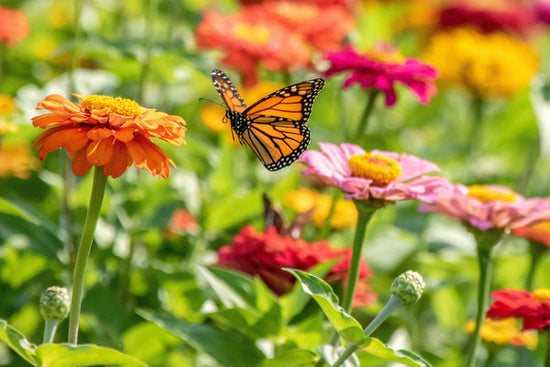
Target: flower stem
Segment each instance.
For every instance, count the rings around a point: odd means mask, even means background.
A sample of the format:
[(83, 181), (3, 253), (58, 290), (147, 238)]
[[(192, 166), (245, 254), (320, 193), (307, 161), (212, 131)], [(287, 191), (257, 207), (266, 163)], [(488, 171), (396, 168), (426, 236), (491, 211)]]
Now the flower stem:
[(157, 5), (158, 0), (149, 0), (148, 2), (147, 17), (146, 15), (145, 38), (144, 42), (145, 44), (145, 57), (142, 66), (139, 82), (139, 91), (138, 100), (143, 106), (145, 95), (145, 85), (149, 76), (151, 68), (152, 51), (153, 39), (153, 27), (156, 15)]
[[(364, 336), (368, 337), (386, 320), (388, 316), (392, 313), (398, 308), (404, 304), (401, 298), (397, 296), (392, 294), (390, 298), (378, 315), (374, 318), (364, 330)], [(351, 345), (343, 352), (335, 363), (330, 366), (332, 367), (337, 367), (342, 365), (360, 346), (356, 345)]]
[(532, 292), (533, 288), (534, 278), (538, 264), (539, 264), (543, 254), (547, 251), (547, 247), (541, 244), (536, 241), (529, 241), (530, 257), (530, 264), (528, 269), (528, 273), (526, 278), (525, 289)]
[(369, 119), (372, 114), (374, 107), (377, 95), (379, 90), (373, 89), (368, 93), (368, 100), (362, 115), (361, 116), (358, 127), (356, 136), (359, 139), (365, 134), (368, 124)]
[(472, 123), (466, 149), (466, 156), (470, 157), (474, 157), (478, 155), (481, 148), (482, 138), (483, 122), (484, 118), (483, 114), (484, 110), (484, 101), (479, 95), (475, 95), (472, 100), (471, 104), (472, 114)]
[(544, 367), (550, 367), (550, 332), (545, 330), (543, 332), (542, 330), (542, 335), (546, 335), (547, 339), (546, 347), (546, 351), (545, 358)]
[(43, 343), (53, 343), (53, 342), (59, 321), (54, 319), (46, 319), (45, 322), (44, 334), (43, 339)]
[(76, 92), (76, 83), (74, 75), (74, 72), (78, 65), (78, 52), (77, 45), (79, 45), (80, 35), (80, 21), (82, 9), (82, 0), (74, 0), (74, 13), (73, 34), (73, 38), (74, 46), (73, 51), (71, 55), (71, 59), (69, 73), (69, 86), (68, 86), (70, 93)]
[(359, 273), (360, 261), (362, 254), (363, 243), (367, 226), (377, 208), (365, 208), (360, 205), (356, 205), (358, 210), (358, 219), (355, 230), (352, 255), (348, 277), (348, 281), (344, 291), (344, 295), (342, 303), (342, 306), (346, 312), (350, 313), (354, 296)]
[(341, 191), (334, 188), (330, 207), (326, 218), (325, 219), (321, 228), (319, 237), (321, 238), (325, 238), (329, 235), (331, 228), (331, 223), (334, 213), (336, 205), (337, 202), (340, 197), (340, 195)]
[(480, 342), (480, 330), (484, 317), (490, 289), (490, 284), (492, 265), (491, 255), (493, 246), (485, 246), (479, 243), (478, 244), (478, 262), (480, 274), (479, 281), (477, 310), (475, 322), (475, 328), (470, 343), (466, 366), (469, 367), (474, 367), (477, 353)]
[(104, 174), (102, 166), (95, 166), (92, 190), (82, 235), (77, 254), (74, 270), (72, 295), (69, 319), (69, 333), (68, 342), (75, 345), (77, 344), (78, 334), (78, 326), (84, 287), (86, 267), (92, 244), (95, 231), (97, 224), (104, 195), (107, 178)]

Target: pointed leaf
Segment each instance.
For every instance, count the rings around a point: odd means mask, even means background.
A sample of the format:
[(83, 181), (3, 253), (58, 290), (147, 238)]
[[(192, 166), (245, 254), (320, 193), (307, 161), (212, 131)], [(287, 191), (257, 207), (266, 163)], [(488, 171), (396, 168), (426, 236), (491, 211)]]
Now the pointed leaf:
[(129, 367), (146, 367), (147, 365), (133, 357), (122, 353), (113, 349), (90, 344), (76, 345), (65, 344), (42, 344), (36, 349), (36, 353), (40, 360), (39, 366), (50, 367), (79, 367), (99, 365), (113, 365)]
[(410, 351), (404, 350), (394, 350), (383, 343), (378, 339), (370, 337), (366, 341), (365, 345), (361, 349), (369, 354), (391, 361), (400, 363), (412, 367), (432, 367), (429, 363), (421, 357)]
[(38, 359), (36, 355), (36, 346), (31, 343), (25, 338), (23, 334), (16, 329), (9, 325), (7, 323), (5, 320), (0, 320), (0, 340), (1, 340), (8, 345), (8, 347), (28, 362), (36, 366), (38, 365)]
[(225, 307), (229, 308), (240, 307), (244, 307), (252, 300), (251, 293), (253, 280), (237, 272), (225, 269), (210, 267), (212, 268), (198, 267), (198, 270), (200, 274), (210, 285)]
[(309, 273), (293, 269), (285, 269), (297, 277), (300, 281), (303, 289), (306, 293), (311, 295), (319, 305), (327, 317), (341, 336), (349, 343), (357, 345), (362, 344), (365, 338), (363, 330), (359, 322), (346, 312), (338, 303), (338, 298), (334, 293), (331, 287), (323, 280)]
[(138, 310), (137, 313), (144, 318), (154, 323), (177, 336), (194, 347), (202, 350), (216, 360), (219, 366), (236, 367), (250, 367), (255, 366), (265, 359), (265, 355), (256, 347), (254, 341), (248, 337), (235, 331), (216, 329), (208, 325), (192, 323), (179, 320), (168, 314), (154, 313), (143, 310)]

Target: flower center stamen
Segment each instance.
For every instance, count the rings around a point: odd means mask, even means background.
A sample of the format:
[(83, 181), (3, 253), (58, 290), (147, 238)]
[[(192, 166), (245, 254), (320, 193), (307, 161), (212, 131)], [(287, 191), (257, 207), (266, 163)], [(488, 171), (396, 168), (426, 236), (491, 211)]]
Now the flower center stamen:
[(263, 27), (257, 26), (251, 24), (241, 23), (234, 26), (233, 35), (238, 38), (252, 43), (261, 45), (265, 44), (269, 41), (270, 35), (269, 30)]
[(365, 53), (372, 59), (384, 63), (401, 64), (406, 60), (399, 52), (395, 46), (391, 44), (383, 42), (376, 42), (373, 47), (366, 50)]
[(364, 154), (358, 154), (351, 157), (348, 162), (350, 168), (353, 176), (365, 178), (373, 180), (373, 185), (378, 186), (385, 186), (399, 178), (402, 174), (402, 170), (398, 161), (378, 154), (373, 154), (368, 152)]
[(533, 297), (537, 300), (542, 303), (546, 303), (550, 302), (550, 289), (548, 288), (542, 288), (538, 289), (533, 292)]
[(89, 111), (95, 110), (99, 110), (109, 108), (111, 113), (115, 113), (121, 115), (130, 117), (133, 116), (138, 116), (142, 114), (141, 108), (139, 104), (132, 100), (120, 97), (116, 97), (97, 95), (90, 95), (82, 100), (82, 107)]
[(495, 201), (517, 202), (518, 200), (516, 193), (511, 190), (507, 191), (499, 190), (487, 185), (473, 185), (468, 187), (468, 191), (467, 195), (475, 198), (484, 203)]

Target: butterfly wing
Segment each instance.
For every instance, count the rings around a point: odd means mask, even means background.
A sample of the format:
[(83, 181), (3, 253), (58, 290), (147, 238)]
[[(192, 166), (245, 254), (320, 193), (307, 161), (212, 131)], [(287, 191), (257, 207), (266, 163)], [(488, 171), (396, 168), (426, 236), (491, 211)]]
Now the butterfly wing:
[(232, 82), (226, 74), (220, 70), (214, 69), (211, 73), (212, 80), (215, 87), (218, 93), (222, 98), (227, 106), (231, 111), (242, 112), (246, 110), (247, 106), (235, 87)]
[(289, 86), (275, 92), (261, 99), (246, 109), (243, 114), (249, 122), (249, 126), (240, 137), (241, 142), (248, 144), (268, 170), (275, 171), (287, 166), (296, 161), (307, 148), (310, 141), (310, 131), (305, 124), (308, 120), (311, 113), (313, 102), (325, 83), (323, 79), (319, 78)]

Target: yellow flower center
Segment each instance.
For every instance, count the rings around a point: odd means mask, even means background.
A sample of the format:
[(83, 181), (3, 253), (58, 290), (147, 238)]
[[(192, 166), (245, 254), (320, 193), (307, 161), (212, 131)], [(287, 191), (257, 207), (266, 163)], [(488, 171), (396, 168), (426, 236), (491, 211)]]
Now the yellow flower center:
[(275, 3), (275, 12), (280, 16), (292, 22), (299, 23), (305, 22), (315, 19), (319, 16), (320, 11), (320, 7), (307, 4), (300, 4), (299, 2), (287, 1), (279, 1)]
[(115, 113), (124, 116), (128, 116), (128, 117), (141, 115), (142, 113), (140, 105), (136, 102), (132, 100), (120, 97), (116, 97), (97, 95), (90, 95), (82, 100), (82, 107), (89, 111), (95, 110), (99, 110), (107, 108), (109, 109), (111, 113)]
[(549, 302), (550, 298), (550, 289), (548, 288), (542, 288), (535, 290), (533, 293), (533, 297), (542, 303), (546, 303)]
[(390, 44), (382, 42), (377, 42), (373, 47), (368, 49), (364, 51), (367, 56), (372, 59), (384, 63), (399, 64), (404, 63), (405, 59), (399, 52), (396, 47)]
[(17, 111), (15, 100), (14, 98), (8, 95), (0, 94), (0, 114), (11, 114)]
[(351, 157), (348, 162), (350, 168), (353, 176), (365, 178), (373, 180), (373, 185), (378, 186), (385, 186), (399, 178), (402, 174), (402, 170), (400, 165), (396, 160), (377, 154), (367, 153), (363, 154), (358, 154)]
[(518, 201), (516, 193), (511, 190), (505, 191), (499, 190), (486, 185), (473, 185), (468, 187), (468, 191), (467, 195), (475, 198), (484, 203), (495, 201), (499, 201), (514, 202)]
[(268, 29), (263, 27), (257, 26), (250, 24), (242, 23), (238, 23), (233, 29), (233, 35), (238, 38), (256, 44), (263, 45), (268, 42), (270, 37), (270, 33)]

